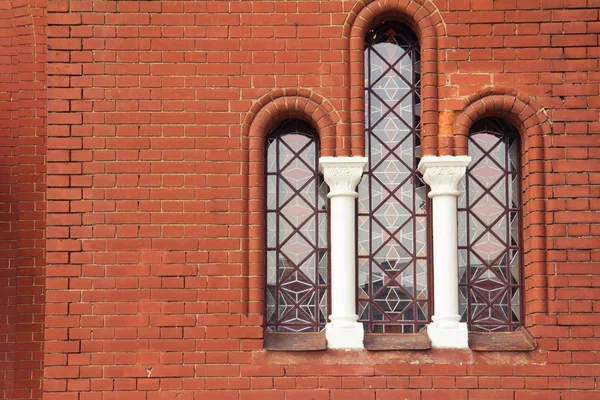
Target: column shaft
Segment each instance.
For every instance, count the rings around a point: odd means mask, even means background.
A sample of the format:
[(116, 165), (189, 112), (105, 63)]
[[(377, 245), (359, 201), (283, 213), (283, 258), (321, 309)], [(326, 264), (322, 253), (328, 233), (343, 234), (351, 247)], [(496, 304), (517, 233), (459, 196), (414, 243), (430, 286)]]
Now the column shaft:
[(328, 318), (331, 322), (326, 325), (325, 331), (329, 348), (362, 349), (363, 345), (364, 332), (362, 324), (357, 322), (358, 318), (356, 314), (356, 264), (355, 243), (356, 239), (355, 220), (355, 202), (358, 195), (355, 189), (361, 177), (367, 161), (365, 157), (322, 157), (319, 162), (326, 181), (330, 188), (328, 196), (331, 200), (330, 207), (330, 226), (331, 236), (330, 240), (331, 258), (331, 314)]
[(434, 287), (434, 313), (432, 317), (432, 323), (428, 325), (428, 333), (431, 339), (433, 347), (444, 348), (464, 348), (468, 346), (468, 331), (466, 323), (460, 323), (458, 289), (457, 206), (457, 197), (461, 194), (458, 190), (458, 184), (466, 172), (466, 168), (470, 162), (470, 157), (464, 156), (445, 156), (437, 157), (427, 156), (422, 158), (419, 168), (423, 175), (425, 181), (430, 187), (429, 197), (433, 199), (433, 265)]
[(331, 201), (331, 241), (331, 270), (332, 280), (331, 284), (332, 296), (332, 310), (331, 321), (336, 323), (345, 321), (356, 322), (358, 318), (356, 314), (355, 283), (355, 217), (350, 217), (355, 215), (355, 197), (349, 196), (332, 196)]
[[(433, 198), (433, 212), (434, 228), (433, 232), (434, 282), (434, 320), (441, 326), (456, 327), (458, 312), (458, 300), (457, 230), (457, 198), (451, 195), (447, 196), (438, 195)], [(443, 298), (445, 301), (436, 301)], [(438, 264), (441, 268), (435, 268)]]

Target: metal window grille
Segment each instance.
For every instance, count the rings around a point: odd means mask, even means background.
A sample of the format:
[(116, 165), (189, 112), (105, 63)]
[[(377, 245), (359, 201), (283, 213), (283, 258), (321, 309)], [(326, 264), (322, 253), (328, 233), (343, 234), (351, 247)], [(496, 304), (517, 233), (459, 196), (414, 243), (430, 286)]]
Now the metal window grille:
[(461, 184), (462, 194), (458, 201), (459, 249), (459, 301), (462, 320), (468, 323), (470, 331), (512, 331), (522, 325), (522, 269), (520, 145), (519, 135), (513, 127), (502, 120), (488, 117), (474, 125), (469, 136), (469, 151), (472, 161)]
[(420, 159), (420, 62), (419, 43), (417, 37), (403, 25), (395, 22), (383, 22), (369, 32), (365, 42), (365, 97), (366, 153), (370, 162), (358, 188), (359, 194), (357, 212), (357, 312), (368, 333), (400, 333), (419, 332), (429, 320), (428, 225), (429, 210), (425, 184), (417, 170)]
[(267, 330), (273, 332), (316, 332), (324, 328), (329, 311), (328, 287), (329, 283), (328, 214), (327, 186), (318, 168), (319, 150), (318, 136), (312, 126), (298, 119), (287, 119), (278, 124), (266, 138), (266, 195), (265, 199), (266, 207), (266, 312), (265, 317)]

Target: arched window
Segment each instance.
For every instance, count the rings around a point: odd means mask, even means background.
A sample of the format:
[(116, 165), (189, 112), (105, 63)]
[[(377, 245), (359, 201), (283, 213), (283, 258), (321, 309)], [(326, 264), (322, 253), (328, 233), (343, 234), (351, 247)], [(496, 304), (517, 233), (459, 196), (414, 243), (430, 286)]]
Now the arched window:
[(329, 312), (328, 289), (329, 278), (328, 257), (328, 211), (327, 186), (319, 172), (319, 138), (312, 126), (298, 119), (286, 119), (278, 124), (267, 137), (266, 144), (266, 247), (266, 328), (272, 332), (317, 332), (324, 328)]
[(519, 135), (513, 126), (500, 119), (486, 118), (473, 125), (469, 138), (469, 151), (472, 161), (463, 180), (458, 204), (459, 282), (460, 289), (459, 302), (462, 319), (472, 331), (511, 331), (522, 325), (522, 268), (520, 146)]
[(420, 331), (429, 320), (428, 259), (428, 213), (426, 187), (417, 170), (420, 159), (420, 65), (419, 43), (415, 34), (402, 24), (390, 21), (379, 24), (369, 31), (365, 40), (365, 115), (367, 168), (359, 185), (357, 236), (357, 313), (367, 333), (408, 333)]

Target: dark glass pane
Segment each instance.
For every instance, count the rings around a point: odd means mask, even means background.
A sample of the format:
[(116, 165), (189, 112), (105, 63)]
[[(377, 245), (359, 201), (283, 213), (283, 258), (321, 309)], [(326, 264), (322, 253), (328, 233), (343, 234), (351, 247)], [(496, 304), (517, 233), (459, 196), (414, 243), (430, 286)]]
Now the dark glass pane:
[(473, 159), (461, 184), (466, 193), (460, 196), (458, 218), (459, 246), (459, 302), (462, 321), (468, 322), (470, 331), (513, 331), (522, 324), (520, 290), (522, 284), (521, 273), (520, 243), (520, 149), (518, 133), (512, 127), (500, 119), (489, 118), (480, 121), (474, 125), (469, 137), (469, 154)]
[(285, 120), (276, 127), (267, 138), (266, 189), (266, 238), (267, 254), (266, 326), (268, 331), (281, 332), (315, 332), (324, 328), (329, 311), (327, 287), (329, 281), (328, 248), (327, 188), (318, 171), (319, 144), (317, 135), (311, 126), (299, 120)]
[(359, 195), (357, 211), (357, 243), (358, 271), (357, 312), (368, 333), (403, 333), (419, 331), (429, 319), (428, 299), (427, 224), (428, 217), (426, 187), (416, 169), (420, 155), (419, 125), (420, 121), (420, 99), (419, 92), (420, 72), (419, 43), (414, 34), (400, 23), (384, 22), (369, 32), (365, 48), (365, 86), (366, 154), (370, 162), (358, 188)]

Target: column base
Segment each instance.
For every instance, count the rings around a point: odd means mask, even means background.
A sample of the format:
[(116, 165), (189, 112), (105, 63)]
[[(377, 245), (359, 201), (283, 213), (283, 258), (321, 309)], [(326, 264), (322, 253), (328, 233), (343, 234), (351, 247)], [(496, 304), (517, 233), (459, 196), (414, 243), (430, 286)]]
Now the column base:
[(364, 349), (363, 339), (364, 341), (364, 329), (362, 323), (354, 322), (353, 323), (345, 322), (342, 327), (338, 326), (334, 323), (331, 322), (325, 325), (325, 331), (327, 342), (327, 347), (331, 349)]
[(468, 329), (466, 323), (458, 323), (453, 327), (441, 327), (440, 323), (432, 322), (427, 327), (427, 332), (433, 348), (468, 348)]

